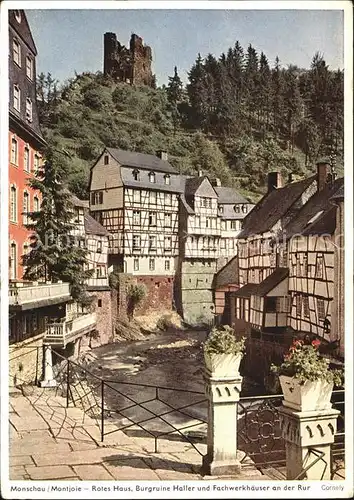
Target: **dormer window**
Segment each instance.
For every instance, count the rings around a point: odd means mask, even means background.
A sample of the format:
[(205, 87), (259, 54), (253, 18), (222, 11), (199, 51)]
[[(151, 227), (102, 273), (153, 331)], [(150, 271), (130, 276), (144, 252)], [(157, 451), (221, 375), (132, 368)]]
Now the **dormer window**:
[(234, 209), (236, 213), (240, 213), (240, 206), (239, 205), (235, 205), (234, 208)]
[(222, 214), (224, 212), (224, 208), (221, 204), (219, 207), (219, 212)]
[(109, 155), (105, 155), (104, 158), (104, 165), (108, 165), (109, 163)]
[(150, 172), (149, 175), (149, 182), (151, 183), (155, 183), (156, 181), (155, 177), (155, 173), (154, 172)]
[(20, 112), (20, 88), (18, 85), (14, 85), (13, 90), (13, 108)]
[(248, 209), (247, 210), (247, 205), (242, 205), (242, 211), (243, 213), (247, 213)]
[(18, 40), (14, 39), (13, 42), (13, 59), (15, 63), (19, 66), (21, 66), (21, 48), (20, 44)]
[(20, 10), (15, 10), (14, 14), (15, 16), (16, 21), (19, 23), (21, 23), (22, 18)]
[(32, 102), (30, 98), (27, 98), (26, 101), (26, 120), (30, 122), (32, 122)]
[(31, 80), (33, 80), (33, 60), (31, 57), (27, 56), (26, 59), (26, 76)]
[(170, 176), (170, 175), (166, 174), (164, 177), (166, 186), (167, 185), (170, 185), (170, 179), (171, 181)]
[(133, 170), (133, 178), (135, 181), (139, 181), (140, 179), (140, 172), (137, 170)]

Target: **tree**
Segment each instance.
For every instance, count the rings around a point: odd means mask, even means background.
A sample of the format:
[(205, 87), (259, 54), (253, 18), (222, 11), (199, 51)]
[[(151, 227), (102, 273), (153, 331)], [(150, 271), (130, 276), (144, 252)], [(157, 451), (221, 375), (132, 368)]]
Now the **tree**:
[(174, 124), (174, 134), (180, 121), (180, 113), (178, 105), (180, 104), (183, 99), (183, 85), (178, 73), (176, 65), (174, 68), (174, 76), (169, 78), (169, 82), (167, 88), (167, 97), (170, 104), (173, 124)]
[(91, 302), (87, 293), (86, 280), (92, 276), (93, 270), (88, 269), (88, 262), (86, 257), (88, 252), (72, 233), (74, 226), (72, 222), (74, 211), (71, 194), (65, 186), (66, 170), (61, 168), (59, 153), (53, 150), (48, 150), (46, 154), (46, 160), (39, 172), (38, 177), (30, 180), (29, 185), (40, 192), (42, 200), (40, 210), (36, 212), (29, 212), (30, 223), (26, 227), (34, 232), (31, 236), (30, 252), (22, 257), (25, 268), (24, 278), (30, 280), (37, 280), (42, 279), (54, 282), (60, 280), (70, 283), (70, 289), (72, 297), (79, 302), (85, 304)]
[(204, 68), (203, 61), (199, 53), (198, 56), (188, 75), (189, 83), (187, 86), (187, 91), (191, 108), (190, 111), (190, 120), (192, 125), (197, 128), (201, 128), (205, 122), (205, 114), (207, 98), (207, 94), (206, 73)]
[(128, 307), (128, 315), (129, 319), (132, 319), (134, 315), (134, 312), (137, 306), (143, 301), (147, 294), (147, 292), (146, 288), (144, 284), (131, 284), (128, 289), (127, 291)]
[(37, 105), (38, 109), (39, 117), (41, 124), (46, 126), (50, 124), (53, 120), (53, 116), (60, 99), (60, 92), (58, 88), (58, 80), (52, 78), (51, 72), (46, 75), (42, 72), (37, 79), (36, 92), (37, 90)]

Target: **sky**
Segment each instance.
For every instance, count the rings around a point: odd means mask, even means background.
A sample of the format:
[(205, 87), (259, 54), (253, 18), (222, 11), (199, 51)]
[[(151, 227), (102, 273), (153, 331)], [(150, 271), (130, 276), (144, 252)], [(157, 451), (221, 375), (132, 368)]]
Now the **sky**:
[(258, 52), (263, 51), (272, 65), (277, 55), (283, 67), (291, 63), (303, 68), (309, 68), (312, 58), (317, 51), (323, 54), (326, 62), (332, 70), (343, 69), (343, 12), (339, 10), (155, 10), (148, 9), (131, 10), (34, 10), (26, 9), (26, 13), (38, 51), (37, 64), (37, 72), (51, 73), (53, 77), (62, 82), (78, 73), (85, 71), (103, 71), (103, 33), (114, 32), (121, 43), (128, 46), (131, 34), (136, 33), (142, 37), (146, 45), (151, 45), (153, 60), (152, 70), (156, 75), (158, 85), (166, 84), (176, 65), (183, 81), (187, 82), (187, 74), (200, 51), (203, 58), (209, 53), (219, 56), (238, 40), (244, 49), (251, 43)]

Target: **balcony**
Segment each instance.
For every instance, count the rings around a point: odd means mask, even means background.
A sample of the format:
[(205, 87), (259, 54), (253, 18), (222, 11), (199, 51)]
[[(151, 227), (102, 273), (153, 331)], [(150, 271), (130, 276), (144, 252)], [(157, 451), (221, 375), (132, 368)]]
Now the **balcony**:
[(45, 342), (54, 345), (64, 347), (70, 342), (74, 341), (78, 338), (90, 332), (96, 328), (96, 313), (92, 313), (88, 314), (85, 314), (72, 319), (66, 320), (62, 322), (48, 323), (45, 336)]
[(38, 308), (68, 301), (70, 297), (69, 283), (30, 283), (18, 282), (9, 284), (9, 306), (13, 309), (24, 310)]

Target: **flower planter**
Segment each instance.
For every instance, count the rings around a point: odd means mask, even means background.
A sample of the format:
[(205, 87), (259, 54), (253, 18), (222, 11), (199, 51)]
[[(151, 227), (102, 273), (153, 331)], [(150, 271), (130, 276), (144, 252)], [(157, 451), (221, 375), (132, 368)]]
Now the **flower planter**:
[(242, 353), (234, 354), (209, 354), (205, 352), (204, 353), (205, 364), (208, 371), (212, 377), (223, 378), (229, 378), (234, 377), (239, 375), (239, 370), (240, 364), (242, 357)]
[(323, 380), (311, 381), (308, 380), (302, 383), (297, 378), (283, 375), (280, 375), (279, 378), (284, 397), (283, 405), (301, 412), (323, 410), (332, 408), (332, 405), (330, 401), (333, 388), (333, 383), (330, 383)]

